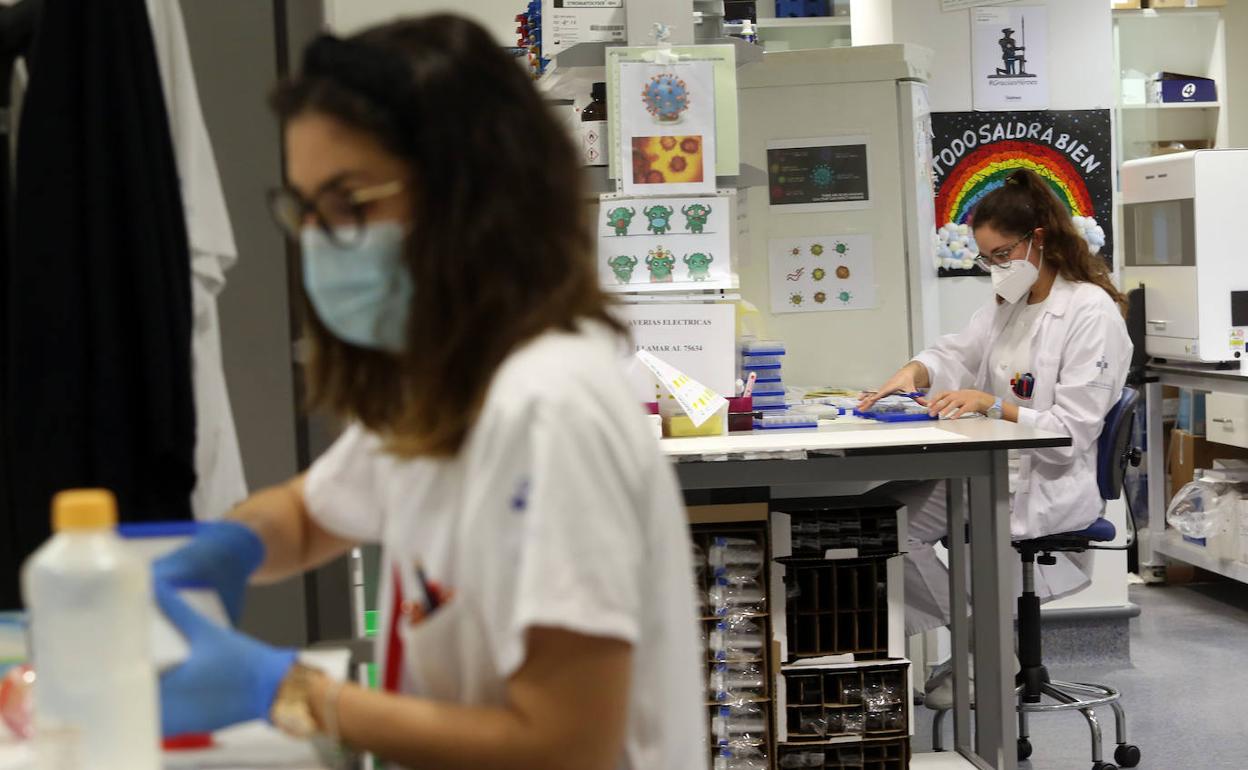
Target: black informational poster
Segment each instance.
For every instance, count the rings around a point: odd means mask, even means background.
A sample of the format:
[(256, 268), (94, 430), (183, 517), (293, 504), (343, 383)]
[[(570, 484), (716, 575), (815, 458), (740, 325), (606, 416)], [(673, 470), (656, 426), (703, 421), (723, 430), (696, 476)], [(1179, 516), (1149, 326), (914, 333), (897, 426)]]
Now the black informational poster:
[(774, 206), (801, 206), (806, 210), (850, 208), (863, 208), (870, 200), (867, 148), (866, 142), (838, 143), (834, 140), (810, 140), (806, 143), (785, 141), (771, 144), (767, 151), (770, 204)]

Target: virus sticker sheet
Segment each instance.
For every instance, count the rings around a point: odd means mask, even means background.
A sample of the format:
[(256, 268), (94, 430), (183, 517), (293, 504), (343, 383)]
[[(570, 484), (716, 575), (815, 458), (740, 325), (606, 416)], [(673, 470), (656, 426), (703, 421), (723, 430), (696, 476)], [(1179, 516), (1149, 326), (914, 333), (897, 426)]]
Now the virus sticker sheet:
[(771, 309), (774, 314), (867, 309), (877, 306), (872, 236), (858, 235), (814, 236), (770, 240), (769, 244)]
[(618, 97), (621, 114), (617, 150), (620, 154), (619, 172), (625, 193), (639, 195), (710, 193), (716, 190), (715, 70), (712, 63), (704, 61), (675, 61), (667, 64), (629, 62), (620, 64)]
[(660, 292), (734, 288), (731, 246), (731, 229), (733, 225), (732, 198), (728, 196), (653, 198), (615, 198), (605, 195), (600, 202), (597, 227), (598, 239), (597, 257), (601, 284), (610, 292)]

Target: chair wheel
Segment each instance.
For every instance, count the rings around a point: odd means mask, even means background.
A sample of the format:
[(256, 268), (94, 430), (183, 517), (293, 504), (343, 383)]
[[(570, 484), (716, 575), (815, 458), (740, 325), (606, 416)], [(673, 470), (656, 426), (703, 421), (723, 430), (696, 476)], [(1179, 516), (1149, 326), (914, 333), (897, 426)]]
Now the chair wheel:
[(1135, 768), (1139, 763), (1141, 758), (1141, 754), (1140, 750), (1137, 746), (1128, 744), (1119, 744), (1115, 751), (1114, 758), (1119, 767), (1126, 768)]
[(1099, 762), (1094, 764), (1092, 770), (1119, 770), (1116, 766), (1112, 764), (1103, 762)]
[(1026, 761), (1033, 754), (1033, 748), (1031, 743), (1027, 737), (1018, 738), (1017, 751), (1018, 761)]

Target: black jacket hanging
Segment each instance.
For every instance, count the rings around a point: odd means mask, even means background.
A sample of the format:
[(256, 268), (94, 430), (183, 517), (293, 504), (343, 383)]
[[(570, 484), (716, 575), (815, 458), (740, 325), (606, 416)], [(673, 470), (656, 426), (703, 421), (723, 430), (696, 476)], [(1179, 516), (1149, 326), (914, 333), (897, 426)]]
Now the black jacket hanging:
[(147, 12), (143, 0), (44, 0), (21, 122), (17, 164), (16, 247), (3, 264), (4, 311), (0, 440), (6, 494), (0, 502), (0, 607), (17, 606), (17, 567), (49, 534), (48, 508), (51, 494), (68, 487), (103, 486), (117, 493), (124, 521), (188, 519), (194, 482), (194, 420), (191, 372), (191, 306), (188, 243), (171, 138)]

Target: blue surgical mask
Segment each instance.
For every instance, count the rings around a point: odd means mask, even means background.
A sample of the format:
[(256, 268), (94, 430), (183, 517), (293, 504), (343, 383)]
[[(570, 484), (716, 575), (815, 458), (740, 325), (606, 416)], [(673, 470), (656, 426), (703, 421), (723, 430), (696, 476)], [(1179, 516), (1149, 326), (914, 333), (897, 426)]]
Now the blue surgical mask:
[(365, 348), (396, 353), (404, 351), (409, 310), (414, 290), (412, 279), (403, 259), (408, 227), (396, 222), (365, 223), (362, 233), (341, 240), (356, 244), (350, 247), (340, 246), (317, 226), (304, 227), (301, 234), (304, 286), (319, 318), (332, 333), (343, 341)]

